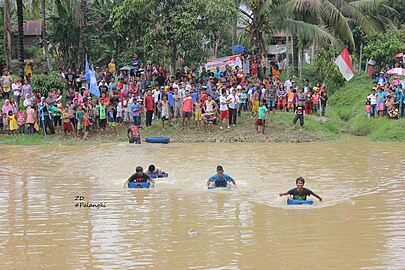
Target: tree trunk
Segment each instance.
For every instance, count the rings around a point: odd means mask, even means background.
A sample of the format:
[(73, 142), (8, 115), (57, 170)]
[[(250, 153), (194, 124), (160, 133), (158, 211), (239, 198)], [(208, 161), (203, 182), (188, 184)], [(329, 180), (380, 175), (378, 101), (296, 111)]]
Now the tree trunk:
[(45, 56), (47, 63), (49, 73), (50, 72), (52, 72), (52, 67), (51, 65), (49, 53), (47, 40), (46, 35), (46, 0), (42, 0), (42, 44)]
[(17, 9), (18, 29), (18, 57), (19, 75), (22, 80), (24, 77), (24, 47), (23, 40), (24, 36), (23, 27), (23, 0), (17, 0)]
[(85, 0), (81, 0), (81, 4), (80, 9), (81, 9), (80, 24), (80, 36), (79, 43), (78, 62), (80, 63), (80, 67), (84, 68), (85, 66), (85, 55), (87, 51), (86, 43), (86, 39), (87, 11), (87, 1)]
[(298, 44), (298, 37), (295, 35), (292, 36), (292, 40), (293, 58), (293, 73), (294, 75), (298, 75), (298, 60), (299, 56), (298, 55), (299, 51)]
[(359, 72), (361, 72), (362, 68), (361, 70), (362, 62), (362, 58), (363, 46), (363, 42), (361, 42), (360, 46), (360, 50), (359, 65)]
[(237, 43), (237, 25), (239, 13), (239, 8), (241, 0), (234, 0), (235, 2), (235, 6), (237, 11), (233, 19), (232, 40), (232, 46), (236, 45)]
[(300, 49), (301, 53), (300, 65), (299, 76), (299, 80), (301, 81), (303, 79), (302, 76), (304, 61), (305, 61), (304, 50), (303, 45)]
[(10, 71), (11, 67), (11, 0), (4, 0), (3, 8), (4, 14), (4, 30), (3, 34), (4, 38), (4, 54), (5, 58), (6, 66)]
[(177, 52), (177, 45), (174, 43), (172, 47), (172, 52), (170, 58), (170, 73), (171, 75), (175, 75), (176, 71)]

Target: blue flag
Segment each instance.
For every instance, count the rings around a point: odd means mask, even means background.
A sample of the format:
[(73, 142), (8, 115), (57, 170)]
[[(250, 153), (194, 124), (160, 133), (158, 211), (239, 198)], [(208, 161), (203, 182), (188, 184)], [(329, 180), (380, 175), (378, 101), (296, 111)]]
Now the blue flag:
[(90, 82), (90, 71), (87, 57), (87, 53), (85, 59), (86, 59), (85, 66), (85, 73), (87, 82)]
[(100, 96), (100, 92), (98, 87), (96, 78), (94, 68), (93, 66), (92, 69), (89, 73), (90, 77), (90, 93), (98, 97)]

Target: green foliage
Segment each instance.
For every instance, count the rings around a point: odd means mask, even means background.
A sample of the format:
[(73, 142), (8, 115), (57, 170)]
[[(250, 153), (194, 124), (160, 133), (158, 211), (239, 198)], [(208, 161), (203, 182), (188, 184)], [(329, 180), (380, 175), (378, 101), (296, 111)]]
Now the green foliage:
[(51, 73), (53, 74), (46, 74), (48, 75), (40, 74), (34, 74), (32, 78), (32, 84), (33, 92), (38, 92), (42, 94), (40, 95), (44, 95), (47, 96), (48, 92), (54, 89), (59, 89), (63, 92), (65, 90), (66, 86), (65, 82), (55, 73)]
[(366, 45), (364, 48), (364, 53), (366, 58), (370, 58), (375, 60), (378, 66), (381, 68), (386, 64), (394, 60), (397, 53), (405, 50), (405, 36), (400, 33), (401, 32), (395, 31), (391, 31), (384, 34), (376, 34), (366, 39)]
[(320, 49), (319, 54), (316, 58), (314, 62), (315, 62), (316, 72), (316, 79), (322, 82), (322, 81), (326, 80), (328, 85), (333, 89), (344, 85), (345, 81), (344, 77), (341, 74), (337, 66), (331, 61), (339, 54), (331, 46), (327, 46)]
[(79, 48), (78, 48), (80, 33), (79, 21), (75, 17), (74, 11), (71, 4), (67, 1), (56, 0), (54, 8), (51, 15), (48, 20), (50, 24), (48, 35), (49, 40), (52, 45), (51, 51), (57, 56), (58, 66), (73, 67), (77, 66), (79, 58), (78, 59)]
[(235, 12), (233, 0), (212, 0), (208, 1), (200, 0), (182, 0), (178, 1), (168, 0), (155, 0), (149, 1), (136, 0), (132, 1), (126, 1), (114, 8), (114, 16), (115, 20), (114, 29), (131, 40), (134, 40), (135, 44), (142, 44), (146, 59), (157, 59), (161, 61), (163, 59), (169, 59), (173, 64), (179, 57), (183, 59), (185, 65), (191, 66), (201, 63), (207, 56), (207, 48), (206, 44), (213, 44), (223, 31), (230, 25), (232, 16)]

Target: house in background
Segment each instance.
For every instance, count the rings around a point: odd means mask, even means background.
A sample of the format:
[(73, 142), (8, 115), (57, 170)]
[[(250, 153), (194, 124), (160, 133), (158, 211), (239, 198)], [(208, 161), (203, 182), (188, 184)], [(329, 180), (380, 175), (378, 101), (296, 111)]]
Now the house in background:
[[(24, 22), (23, 26), (24, 32), (24, 37), (23, 41), (24, 45), (24, 50), (35, 47), (39, 47), (42, 45), (40, 44), (42, 37), (42, 20), (29, 20)], [(18, 49), (18, 36), (17, 25), (15, 25), (13, 33), (12, 42), (12, 58), (16, 59), (18, 56), (17, 57)], [(29, 54), (28, 57), (25, 58), (30, 58)]]

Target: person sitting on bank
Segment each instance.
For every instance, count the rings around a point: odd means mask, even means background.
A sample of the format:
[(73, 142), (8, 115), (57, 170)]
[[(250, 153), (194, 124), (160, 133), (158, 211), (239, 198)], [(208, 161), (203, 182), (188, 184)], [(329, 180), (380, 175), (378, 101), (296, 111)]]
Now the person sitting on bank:
[(151, 177), (154, 174), (158, 175), (166, 173), (163, 170), (156, 166), (152, 164), (150, 166), (149, 164), (148, 170), (145, 171), (145, 175), (146, 174)]
[(208, 179), (207, 184), (208, 186), (215, 187), (227, 187), (230, 181), (233, 185), (237, 185), (236, 184), (233, 178), (230, 176), (224, 173), (224, 170), (222, 166), (218, 164), (217, 169), (217, 173), (213, 175)]
[(141, 166), (137, 166), (136, 168), (136, 172), (130, 176), (128, 180), (125, 182), (124, 187), (130, 182), (142, 183), (143, 182), (151, 182), (154, 187), (155, 182), (154, 181), (151, 177), (143, 172), (143, 168)]
[(279, 197), (288, 195), (290, 200), (306, 200), (307, 198), (307, 196), (311, 196), (311, 195), (319, 199), (319, 201), (322, 201), (322, 198), (318, 195), (312, 191), (303, 187), (305, 183), (305, 182), (304, 178), (300, 177), (296, 179), (296, 186), (298, 187), (288, 190), (290, 191), (279, 193)]
[(127, 132), (127, 136), (129, 140), (129, 143), (132, 143), (141, 144), (140, 136), (139, 131), (137, 126), (133, 124), (131, 124), (128, 128)]

